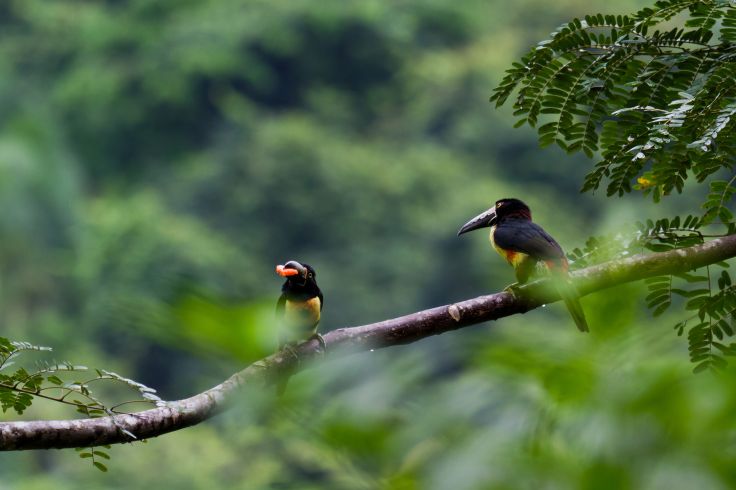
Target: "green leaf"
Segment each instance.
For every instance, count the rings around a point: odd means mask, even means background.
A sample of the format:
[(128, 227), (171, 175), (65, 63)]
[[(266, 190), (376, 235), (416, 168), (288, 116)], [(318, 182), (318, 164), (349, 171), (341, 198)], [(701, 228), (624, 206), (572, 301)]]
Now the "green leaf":
[(710, 368), (711, 367), (709, 359), (705, 361), (703, 361), (696, 365), (694, 369), (693, 368), (693, 373), (697, 374), (702, 372)]

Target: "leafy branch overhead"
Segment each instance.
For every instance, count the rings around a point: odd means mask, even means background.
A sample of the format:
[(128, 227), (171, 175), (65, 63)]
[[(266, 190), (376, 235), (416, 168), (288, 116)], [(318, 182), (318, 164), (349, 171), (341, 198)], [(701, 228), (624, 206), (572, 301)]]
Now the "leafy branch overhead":
[[(724, 236), (736, 232), (730, 205), (735, 192), (736, 132), (736, 3), (725, 1), (662, 0), (629, 16), (597, 14), (574, 20), (560, 27), (510, 68), (490, 99), (501, 107), (513, 94), (517, 127), (526, 124), (537, 128), (542, 146), (555, 143), (569, 152), (582, 151), (590, 157), (601, 155), (593, 170), (587, 175), (581, 191), (594, 191), (605, 183), (607, 196), (620, 195), (637, 189), (657, 200), (675, 191), (681, 192), (689, 176), (709, 186), (702, 215), (640, 223), (626, 244), (613, 238), (589, 241), (585, 251), (575, 250), (570, 257), (582, 265), (593, 262), (611, 247), (620, 253), (639, 248), (658, 252), (703, 243), (706, 236)], [(691, 360), (696, 363), (695, 371), (723, 367), (734, 351), (722, 341), (734, 334), (733, 317), (736, 312), (736, 295), (725, 262), (699, 271), (648, 279), (647, 304), (658, 317), (679, 297), (685, 309), (694, 315), (675, 324), (677, 335), (687, 334)], [(716, 226), (721, 229), (714, 235), (704, 230)]]
[[(680, 192), (691, 174), (700, 182), (721, 171), (732, 172), (735, 157), (736, 65), (736, 4), (726, 1), (663, 0), (630, 16), (592, 15), (565, 24), (540, 43), (510, 69), (490, 99), (500, 107), (515, 93), (513, 106), (519, 119), (516, 126), (527, 124), (538, 129), (540, 143), (544, 146), (556, 143), (568, 152), (582, 151), (591, 158), (600, 150), (601, 159), (585, 179), (582, 191), (596, 190), (606, 179), (608, 195), (621, 195), (635, 188), (652, 194), (655, 200), (675, 190)], [(731, 221), (732, 217), (725, 205), (733, 193), (732, 181), (711, 184), (712, 192), (722, 197), (708, 200), (706, 218)]]

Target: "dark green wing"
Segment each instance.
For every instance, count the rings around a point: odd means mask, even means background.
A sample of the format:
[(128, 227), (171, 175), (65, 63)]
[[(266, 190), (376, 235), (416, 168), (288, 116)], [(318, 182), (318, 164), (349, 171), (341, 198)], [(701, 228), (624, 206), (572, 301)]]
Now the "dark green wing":
[(322, 293), (321, 290), (318, 294), (318, 297), (320, 301), (320, 311), (322, 311), (324, 304), (324, 298)]
[(559, 244), (546, 232), (538, 225), (532, 222), (524, 220), (508, 220), (497, 226), (494, 233), (493, 238), (497, 246), (503, 249), (524, 253), (538, 260), (552, 260), (564, 258), (564, 254)]

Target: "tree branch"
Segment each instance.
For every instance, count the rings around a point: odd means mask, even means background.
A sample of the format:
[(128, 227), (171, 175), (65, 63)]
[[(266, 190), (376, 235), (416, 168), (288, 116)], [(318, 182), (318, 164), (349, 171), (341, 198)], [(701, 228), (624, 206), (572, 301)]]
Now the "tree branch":
[[(164, 406), (128, 415), (89, 419), (50, 421), (25, 421), (0, 423), (0, 451), (16, 450), (83, 447), (130, 442), (129, 432), (139, 439), (151, 438), (200, 423), (218, 413), (241, 386), (257, 382), (272, 382), (275, 376), (287, 369), (297, 371), (304, 361), (320, 356), (318, 341), (312, 340), (299, 345), (295, 350), (296, 356), (280, 351), (235, 374), (221, 384), (190, 398), (168, 403)], [(366, 350), (410, 343), (428, 337), (483, 322), (525, 312), (560, 299), (547, 280), (540, 280), (521, 287), (516, 297), (507, 291), (430, 309), (397, 318), (362, 326), (334, 330), (323, 335), (330, 357)], [(639, 255), (586, 268), (573, 273), (575, 284), (582, 295), (624, 283), (654, 276), (681, 273), (736, 256), (736, 234), (691, 247), (646, 255)]]

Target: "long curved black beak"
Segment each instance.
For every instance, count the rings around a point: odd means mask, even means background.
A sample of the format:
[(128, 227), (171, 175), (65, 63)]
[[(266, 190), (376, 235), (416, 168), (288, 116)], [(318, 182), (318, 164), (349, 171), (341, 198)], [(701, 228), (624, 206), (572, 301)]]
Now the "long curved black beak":
[(495, 206), (473, 218), (463, 225), (457, 233), (458, 236), (467, 232), (481, 228), (495, 226), (497, 219)]

